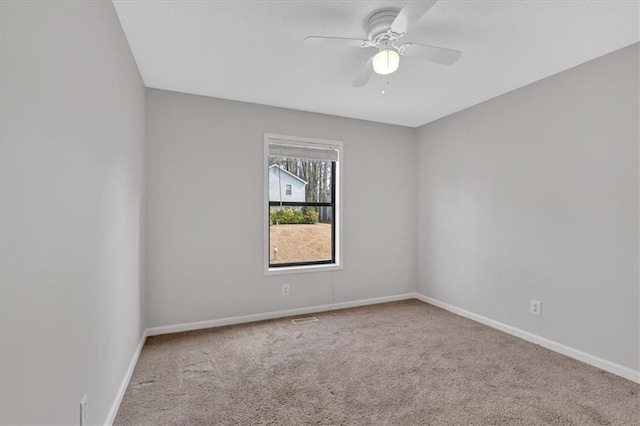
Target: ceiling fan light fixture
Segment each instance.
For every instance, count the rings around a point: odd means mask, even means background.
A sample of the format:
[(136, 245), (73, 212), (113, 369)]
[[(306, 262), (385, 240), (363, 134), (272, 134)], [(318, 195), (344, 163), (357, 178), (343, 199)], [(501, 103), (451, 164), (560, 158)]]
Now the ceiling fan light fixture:
[(385, 48), (380, 50), (373, 58), (372, 63), (374, 72), (381, 75), (386, 75), (390, 74), (394, 72), (398, 69), (400, 60), (400, 56), (398, 52), (392, 49)]

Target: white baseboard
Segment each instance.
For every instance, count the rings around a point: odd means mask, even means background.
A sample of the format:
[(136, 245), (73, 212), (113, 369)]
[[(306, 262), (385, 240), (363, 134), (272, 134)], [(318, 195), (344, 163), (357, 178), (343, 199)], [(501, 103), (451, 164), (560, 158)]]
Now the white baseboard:
[(417, 293), (407, 293), (405, 294), (381, 297), (321, 305), (249, 315), (232, 317), (173, 325), (148, 328), (146, 331), (146, 336), (152, 336), (185, 331), (189, 331), (217, 327), (259, 321), (322, 312), (388, 302), (410, 299), (419, 297)]
[(115, 398), (108, 413), (107, 417), (104, 423), (105, 426), (111, 426), (113, 423), (133, 373), (147, 336), (146, 330), (144, 330), (141, 337), (138, 345), (134, 353), (131, 361), (119, 388)]
[(415, 298), (427, 303), (441, 308), (453, 313), (483, 324), (530, 342), (537, 344), (551, 350), (591, 365), (640, 384), (640, 372), (607, 360), (598, 357), (568, 346), (502, 323), (491, 319), (465, 310), (435, 299), (416, 293)]

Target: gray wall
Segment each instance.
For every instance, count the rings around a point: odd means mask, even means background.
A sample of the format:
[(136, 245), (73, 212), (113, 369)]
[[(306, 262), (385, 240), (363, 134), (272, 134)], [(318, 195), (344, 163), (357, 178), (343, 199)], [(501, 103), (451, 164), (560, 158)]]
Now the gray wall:
[[(0, 295), (2, 424), (77, 424), (79, 399), (88, 393), (91, 424), (103, 423), (145, 325), (159, 326), (405, 293), (417, 289), (426, 295), (635, 369), (639, 369), (638, 212), (638, 46), (627, 48), (431, 124), (418, 130), (156, 90), (145, 91), (111, 2), (2, 2), (1, 196), (2, 258)], [(263, 276), (263, 134), (267, 132), (344, 141), (344, 270), (270, 277)], [(233, 191), (211, 188), (240, 167), (244, 168)], [(528, 314), (529, 297), (544, 301), (541, 319)], [(145, 157), (147, 164), (148, 215), (143, 214)], [(290, 297), (279, 296), (282, 283), (292, 284)], [(142, 286), (145, 262), (150, 288)], [(142, 256), (143, 242), (148, 242), (147, 261)], [(148, 133), (148, 148), (144, 156), (145, 127)]]
[[(414, 129), (164, 91), (148, 89), (147, 96), (148, 287), (148, 318), (150, 327), (168, 325), (412, 292), (416, 282), (415, 234), (416, 216), (416, 135)], [(264, 132), (344, 141), (344, 147), (344, 270), (265, 277), (263, 270), (263, 211), (264, 189), (263, 140)], [(233, 191), (219, 188), (231, 175), (235, 176)], [(281, 297), (282, 283), (291, 284), (291, 296)]]
[[(634, 45), (430, 124), (419, 128), (419, 291), (428, 296), (637, 370), (639, 366), (638, 218), (638, 45)], [(528, 313), (529, 298), (543, 301), (541, 319)]]
[(89, 423), (98, 424), (104, 422), (142, 332), (141, 303), (141, 217), (144, 140), (145, 136), (144, 87), (111, 2), (2, 2), (2, 70), (1, 221), (2, 231), (1, 306), (1, 424), (79, 424), (79, 402), (85, 393), (89, 398)]

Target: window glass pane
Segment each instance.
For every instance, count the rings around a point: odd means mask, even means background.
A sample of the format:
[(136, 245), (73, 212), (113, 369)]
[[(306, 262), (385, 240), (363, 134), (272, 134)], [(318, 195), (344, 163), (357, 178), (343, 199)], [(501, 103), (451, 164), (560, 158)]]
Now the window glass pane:
[(291, 158), (269, 157), (269, 201), (276, 202), (331, 202), (332, 161)]
[(286, 263), (332, 261), (332, 229), (333, 225), (331, 211), (332, 207), (295, 207), (291, 208), (275, 206), (270, 208), (270, 265), (276, 265)]

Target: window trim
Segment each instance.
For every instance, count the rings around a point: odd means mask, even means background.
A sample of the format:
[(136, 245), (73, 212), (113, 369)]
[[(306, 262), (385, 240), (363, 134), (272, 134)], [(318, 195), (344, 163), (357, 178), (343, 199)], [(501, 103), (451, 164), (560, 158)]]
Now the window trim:
[(292, 195), (292, 184), (285, 184), (285, 195)]
[[(342, 167), (344, 160), (343, 143), (338, 141), (295, 136), (265, 133), (264, 137), (263, 180), (264, 178), (263, 191), (264, 196), (263, 203), (263, 225), (264, 229), (263, 256), (264, 276), (299, 273), (339, 270), (343, 269), (342, 260), (343, 247), (342, 228)], [(339, 159), (335, 164), (334, 172), (335, 186), (334, 196), (335, 209), (333, 229), (333, 241), (334, 261), (327, 263), (316, 263), (308, 265), (269, 267), (269, 260), (270, 253), (269, 240), (269, 147), (269, 143), (271, 139), (290, 141), (301, 146), (333, 146), (338, 152)]]

